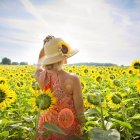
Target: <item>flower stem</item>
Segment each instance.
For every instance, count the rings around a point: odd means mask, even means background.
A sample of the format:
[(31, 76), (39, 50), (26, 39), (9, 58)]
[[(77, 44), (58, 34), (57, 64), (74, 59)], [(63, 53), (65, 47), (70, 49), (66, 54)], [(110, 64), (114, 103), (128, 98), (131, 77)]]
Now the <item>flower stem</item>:
[(42, 103), (43, 102), (40, 102), (39, 107), (39, 108), (36, 118), (35, 125), (35, 129), (34, 140), (36, 139), (38, 131), (38, 123), (40, 115), (40, 111)]
[(101, 111), (101, 116), (102, 128), (103, 130), (107, 130), (106, 129), (104, 122), (103, 110), (102, 105), (100, 94), (99, 96), (98, 94), (99, 98), (99, 103)]
[[(123, 118), (126, 123), (127, 120), (127, 112), (125, 106), (126, 105), (122, 105)], [(130, 134), (128, 128), (125, 128), (125, 132), (126, 136), (125, 140), (130, 140)]]

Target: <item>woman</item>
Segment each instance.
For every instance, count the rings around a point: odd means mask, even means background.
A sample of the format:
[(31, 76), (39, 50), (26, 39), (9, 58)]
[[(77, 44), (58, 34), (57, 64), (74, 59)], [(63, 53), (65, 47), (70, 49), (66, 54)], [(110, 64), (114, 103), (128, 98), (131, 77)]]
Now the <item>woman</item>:
[[(52, 92), (53, 90), (54, 95), (57, 99), (57, 101), (53, 108), (48, 112), (44, 114), (40, 117), (39, 123), (37, 140), (66, 140), (70, 139), (70, 137), (75, 135), (77, 136), (81, 136), (82, 132), (81, 127), (84, 122), (84, 111), (82, 95), (81, 84), (78, 76), (67, 72), (63, 69), (63, 64), (67, 64), (67, 58), (68, 58), (74, 55), (78, 52), (78, 50), (72, 48), (65, 42), (60, 38), (56, 38), (52, 36), (47, 36), (44, 41), (44, 46), (40, 52), (39, 56), (38, 65), (35, 76), (41, 89), (46, 90), (51, 89)], [(43, 125), (44, 122), (46, 122), (57, 125), (59, 127), (66, 133), (66, 135), (62, 135), (55, 133), (54, 133), (50, 136), (42, 136), (41, 132), (46, 130)]]

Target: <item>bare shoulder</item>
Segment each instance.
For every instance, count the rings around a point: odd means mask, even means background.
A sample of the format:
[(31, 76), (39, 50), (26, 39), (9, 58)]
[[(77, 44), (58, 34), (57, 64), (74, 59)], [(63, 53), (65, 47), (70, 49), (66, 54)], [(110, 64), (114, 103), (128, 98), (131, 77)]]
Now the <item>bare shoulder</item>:
[(78, 75), (74, 74), (71, 74), (73, 80), (75, 81), (79, 81), (80, 80)]
[(66, 72), (66, 75), (72, 80), (79, 80), (79, 79), (78, 75), (77, 75), (73, 73)]
[(74, 86), (76, 83), (76, 86), (79, 82), (80, 84), (80, 79), (78, 75), (72, 73), (68, 73), (69, 77), (73, 82)]

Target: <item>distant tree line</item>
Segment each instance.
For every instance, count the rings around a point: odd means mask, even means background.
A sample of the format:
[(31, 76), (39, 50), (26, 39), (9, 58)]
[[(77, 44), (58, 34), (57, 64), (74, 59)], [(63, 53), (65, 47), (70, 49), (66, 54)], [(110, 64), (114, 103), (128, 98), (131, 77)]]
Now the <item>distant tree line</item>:
[[(83, 64), (81, 61), (81, 63), (67, 64), (70, 65), (75, 65), (79, 66), (83, 65), (92, 66), (117, 66), (117, 64), (107, 63), (102, 63), (88, 62), (90, 63), (84, 62)], [(0, 64), (3, 65), (28, 65), (28, 63), (26, 62), (19, 62), (21, 63), (17, 62), (12, 62), (11, 59), (10, 59), (6, 57), (4, 57), (1, 62)]]
[(84, 63), (80, 63), (68, 64), (71, 65), (75, 65), (79, 66), (83, 65), (92, 66), (117, 66), (117, 64), (107, 63), (101, 63), (89, 62), (90, 63), (86, 62)]
[(2, 58), (2, 60), (0, 64), (3, 65), (28, 65), (28, 63), (26, 62), (12, 62), (11, 59), (10, 59), (6, 57)]

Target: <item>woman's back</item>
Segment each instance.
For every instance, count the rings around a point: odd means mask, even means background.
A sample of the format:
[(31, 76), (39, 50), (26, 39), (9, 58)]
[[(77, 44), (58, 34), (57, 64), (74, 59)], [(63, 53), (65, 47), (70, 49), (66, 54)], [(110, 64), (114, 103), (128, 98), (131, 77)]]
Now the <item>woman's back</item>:
[[(55, 97), (56, 99), (57, 97), (57, 102), (53, 108), (48, 113), (44, 114), (40, 117), (39, 128), (40, 131), (44, 131), (43, 123), (46, 122), (54, 124), (60, 127), (66, 134), (71, 135), (80, 135), (82, 134), (80, 124), (76, 116), (76, 112), (74, 104), (73, 94), (74, 82), (75, 75), (70, 74), (63, 70), (61, 70), (56, 74), (52, 73), (48, 73), (47, 70), (44, 78), (40, 77), (43, 79), (44, 79), (44, 89), (47, 90), (48, 90), (49, 87), (52, 90)], [(67, 139), (67, 136), (57, 135), (59, 134), (54, 134), (51, 136), (46, 138), (55, 140), (60, 139)], [(40, 136), (38, 137), (42, 138), (44, 137)], [(44, 138), (45, 140), (45, 137)]]
[[(39, 122), (38, 132), (38, 136), (37, 139), (44, 140), (66, 140), (72, 135), (82, 135), (81, 129), (81, 125), (84, 121), (84, 116), (83, 118), (84, 111), (82, 95), (81, 84), (79, 79), (78, 76), (68, 73), (64, 71), (62, 65), (67, 63), (67, 58), (68, 58), (76, 54), (79, 50), (72, 48), (64, 41), (60, 38), (56, 38), (52, 36), (47, 36), (44, 41), (44, 45), (40, 52), (39, 57), (38, 64), (42, 66), (41, 67), (39, 66), (36, 71), (36, 79), (38, 82), (41, 89), (48, 91), (46, 90), (51, 89), (53, 95), (56, 99), (57, 101), (49, 111), (41, 116)], [(52, 136), (44, 137), (46, 136), (43, 137), (40, 132), (44, 131), (45, 129), (43, 125), (45, 121), (46, 122), (54, 124), (61, 128), (67, 135), (65, 136), (60, 135), (54, 132)]]

